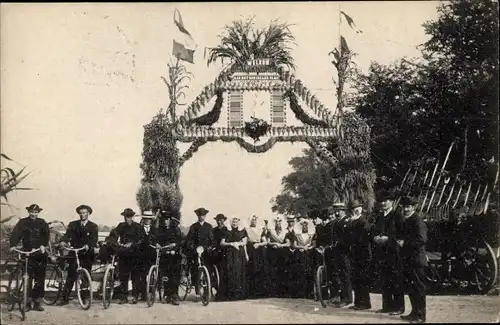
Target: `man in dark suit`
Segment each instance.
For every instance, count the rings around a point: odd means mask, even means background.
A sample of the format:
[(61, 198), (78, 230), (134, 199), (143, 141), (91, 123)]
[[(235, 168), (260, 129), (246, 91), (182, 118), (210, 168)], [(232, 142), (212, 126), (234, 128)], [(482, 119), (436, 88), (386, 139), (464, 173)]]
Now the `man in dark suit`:
[(400, 315), (404, 313), (403, 269), (401, 264), (400, 249), (396, 241), (402, 221), (402, 216), (394, 210), (394, 196), (388, 192), (383, 192), (380, 198), (381, 211), (376, 215), (374, 228), (372, 234), (373, 234), (375, 262), (379, 273), (382, 295), (382, 309), (377, 312), (383, 313), (389, 313), (392, 315)]
[(404, 220), (401, 226), (401, 231), (396, 241), (401, 249), (401, 255), (404, 268), (404, 281), (407, 292), (411, 302), (412, 309), (409, 315), (401, 316), (402, 319), (415, 323), (424, 323), (426, 320), (426, 299), (424, 277), (424, 269), (427, 265), (426, 252), (425, 247), (427, 240), (427, 228), (421, 216), (416, 212), (417, 200), (411, 197), (404, 197), (400, 199)]
[[(179, 225), (179, 214), (176, 212), (166, 212), (161, 214), (158, 226), (154, 228), (154, 239), (156, 247), (163, 247), (168, 246), (168, 248), (162, 252), (159, 263), (159, 268), (160, 278), (164, 276), (168, 277), (164, 293), (164, 302), (174, 305), (179, 305), (178, 291), (181, 277), (181, 264), (182, 258), (180, 254), (182, 235)], [(169, 254), (172, 250), (175, 254)]]
[[(10, 243), (11, 251), (22, 240), (22, 251), (30, 251), (33, 249), (40, 249), (40, 251), (29, 256), (28, 261), (28, 270), (29, 280), (34, 279), (34, 286), (29, 294), (34, 304), (32, 309), (36, 311), (43, 311), (44, 309), (41, 305), (41, 301), (44, 295), (44, 283), (46, 274), (47, 256), (45, 252), (45, 248), (49, 243), (49, 227), (45, 220), (38, 217), (39, 212), (43, 210), (36, 204), (31, 204), (27, 209), (29, 216), (21, 219), (15, 226), (10, 237)], [(31, 309), (31, 302), (28, 302), (28, 309)], [(28, 288), (32, 287), (30, 282)]]
[(370, 289), (370, 280), (369, 271), (372, 258), (371, 237), (371, 230), (366, 215), (363, 214), (363, 205), (357, 200), (353, 200), (350, 204), (350, 219), (347, 227), (348, 239), (353, 269), (352, 270), (354, 297), (354, 305), (349, 309), (360, 310), (371, 309), (371, 302), (369, 293)]
[[(66, 247), (69, 241), (70, 246), (74, 248), (80, 248), (85, 247), (85, 249), (79, 252), (80, 266), (86, 269), (91, 275), (92, 265), (95, 255), (93, 250), (97, 247), (98, 235), (98, 226), (87, 218), (89, 218), (93, 211), (91, 207), (87, 205), (81, 205), (76, 208), (76, 211), (79, 215), (79, 220), (70, 222), (65, 233), (61, 239), (60, 244), (61, 247)], [(59, 304), (60, 306), (69, 304), (69, 295), (76, 279), (77, 273), (77, 267), (76, 258), (68, 261), (69, 263), (68, 274), (63, 291), (62, 298)], [(91, 293), (84, 291), (82, 295), (84, 298)], [(88, 287), (89, 284), (85, 283), (84, 286)]]
[(133, 220), (136, 213), (131, 208), (127, 208), (120, 214), (124, 217), (125, 221), (118, 224), (110, 233), (108, 240), (112, 242), (116, 248), (119, 257), (118, 262), (120, 286), (119, 291), (120, 299), (119, 304), (123, 304), (127, 302), (129, 277), (132, 281), (132, 295), (133, 297), (132, 304), (137, 304), (139, 294), (141, 286), (141, 270), (140, 247), (146, 236), (145, 232), (142, 226)]
[[(215, 242), (214, 243), (213, 226), (204, 221), (209, 211), (204, 208), (199, 208), (194, 211), (197, 216), (198, 220), (190, 226), (185, 242), (188, 258), (188, 262), (190, 265), (190, 270), (193, 281), (197, 273), (197, 258), (196, 247), (201, 246), (205, 249), (202, 255), (203, 263), (208, 263), (208, 248), (214, 246)], [(196, 295), (199, 295), (199, 290), (197, 281), (195, 281), (195, 291)]]
[(148, 273), (150, 268), (156, 261), (156, 251), (149, 245), (153, 245), (155, 242), (155, 228), (153, 224), (152, 225), (154, 216), (152, 211), (144, 211), (142, 214), (140, 223), (144, 231), (144, 239), (141, 244), (140, 249), (140, 256), (139, 264), (141, 276), (141, 286), (140, 290), (141, 292), (142, 300), (146, 300), (146, 281)]

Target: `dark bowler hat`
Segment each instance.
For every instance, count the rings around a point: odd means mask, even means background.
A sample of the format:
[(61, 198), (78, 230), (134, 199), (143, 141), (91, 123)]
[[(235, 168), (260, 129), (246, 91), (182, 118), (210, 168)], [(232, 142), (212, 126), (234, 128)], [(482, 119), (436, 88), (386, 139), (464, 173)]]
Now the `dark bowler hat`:
[(79, 206), (75, 209), (78, 214), (81, 209), (85, 209), (90, 213), (88, 214), (92, 214), (93, 211), (91, 207), (87, 205), (83, 205), (85, 204)]
[(122, 216), (127, 217), (132, 217), (136, 215), (136, 212), (129, 208), (126, 208), (121, 214)]
[(199, 208), (193, 211), (195, 212), (197, 216), (202, 216), (207, 215), (209, 211), (202, 207), (200, 208)]
[(319, 218), (323, 220), (325, 219), (329, 219), (328, 209), (322, 209), (319, 211), (318, 218)]
[(409, 196), (405, 196), (401, 198), (400, 203), (403, 206), (413, 205), (417, 205), (418, 203), (417, 199), (413, 197)]
[(354, 200), (350, 202), (349, 207), (350, 209), (354, 209), (358, 207), (363, 207), (362, 203), (358, 200)]
[(27, 211), (29, 212), (36, 211), (34, 212), (39, 212), (43, 210), (39, 205), (35, 204), (31, 204), (30, 206), (26, 207)]
[(227, 220), (227, 217), (224, 215), (220, 213), (219, 214), (218, 213), (214, 219), (217, 220), (221, 220), (221, 219), (223, 220)]

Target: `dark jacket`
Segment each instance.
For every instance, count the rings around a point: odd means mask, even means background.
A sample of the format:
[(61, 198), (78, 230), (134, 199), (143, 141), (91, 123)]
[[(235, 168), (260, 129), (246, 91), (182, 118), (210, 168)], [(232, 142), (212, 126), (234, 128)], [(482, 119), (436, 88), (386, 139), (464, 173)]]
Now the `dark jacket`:
[(62, 237), (60, 241), (69, 242), (72, 247), (76, 248), (80, 248), (86, 245), (90, 246), (89, 252), (93, 251), (93, 248), (97, 247), (98, 235), (98, 226), (94, 223), (89, 220), (87, 220), (85, 227), (82, 227), (80, 219), (70, 222), (66, 230), (66, 233)]
[(397, 262), (400, 252), (400, 248), (397, 244), (396, 240), (400, 231), (403, 220), (402, 216), (393, 209), (393, 210), (386, 215), (388, 216), (384, 216), (383, 212), (378, 213), (375, 219), (375, 223), (372, 232), (372, 239), (376, 236), (388, 236), (388, 241), (382, 244), (376, 244), (374, 241), (374, 250), (377, 262), (384, 265), (389, 266), (388, 264), (392, 265)]
[(223, 238), (225, 238), (227, 232), (229, 231), (227, 227), (225, 226), (224, 226), (221, 228), (217, 227), (213, 228), (213, 233), (215, 245), (218, 248), (222, 247), (220, 245), (220, 244)]
[(401, 251), (401, 256), (405, 266), (422, 267), (428, 266), (427, 265), (426, 251), (425, 246), (427, 242), (427, 227), (421, 216), (416, 211), (412, 216), (404, 219), (401, 226), (401, 230), (396, 239), (400, 239), (404, 241)]
[(367, 220), (366, 216), (361, 216), (360, 218), (355, 220), (349, 221), (346, 228), (345, 239), (346, 242), (350, 248), (351, 259), (355, 264), (359, 264), (366, 265), (370, 263), (372, 259), (372, 248), (371, 227)]
[(17, 245), (22, 240), (22, 250), (27, 251), (33, 249), (37, 249), (42, 245), (48, 247), (50, 235), (49, 231), (49, 227), (45, 220), (40, 218), (31, 219), (29, 216), (20, 220), (15, 226), (10, 237), (10, 246), (13, 247)]
[(110, 233), (109, 238), (112, 242), (122, 244), (126, 244), (130, 243), (133, 245), (127, 249), (120, 249), (120, 251), (125, 252), (129, 254), (139, 253), (139, 249), (141, 245), (145, 239), (146, 235), (143, 228), (140, 224), (136, 222), (132, 222), (130, 225), (125, 222), (120, 222)]
[(316, 247), (323, 247), (328, 246), (333, 244), (333, 227), (332, 223), (325, 224), (327, 225), (319, 224), (316, 227), (316, 228), (314, 239)]
[(213, 231), (213, 226), (206, 222), (204, 222), (202, 226), (198, 221), (190, 226), (189, 231), (186, 237), (186, 241), (187, 249), (191, 251), (195, 250), (199, 246), (203, 246), (205, 249), (215, 244), (214, 240)]

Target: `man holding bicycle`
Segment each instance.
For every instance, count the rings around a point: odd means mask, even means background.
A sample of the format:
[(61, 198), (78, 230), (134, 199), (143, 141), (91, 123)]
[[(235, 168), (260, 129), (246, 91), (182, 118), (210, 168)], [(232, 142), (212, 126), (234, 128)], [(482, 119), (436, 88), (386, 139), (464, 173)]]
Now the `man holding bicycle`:
[[(87, 270), (90, 274), (92, 269), (92, 265), (95, 257), (94, 250), (97, 246), (98, 236), (98, 225), (88, 220), (93, 211), (91, 207), (87, 205), (81, 205), (76, 208), (76, 211), (80, 218), (77, 220), (70, 222), (65, 234), (61, 239), (60, 244), (61, 247), (67, 247), (69, 242), (70, 246), (74, 248), (84, 248), (80, 253), (78, 251), (81, 267)], [(69, 295), (74, 285), (77, 275), (77, 264), (76, 259), (70, 259), (68, 273), (62, 294), (62, 299), (58, 305), (61, 306), (69, 304)], [(89, 295), (90, 293), (85, 290), (84, 294)], [(86, 283), (83, 285), (87, 286), (90, 284)]]
[(182, 234), (180, 228), (178, 227), (179, 219), (167, 213), (162, 213), (156, 229), (155, 228), (154, 238), (156, 246), (159, 249), (163, 247), (167, 250), (176, 252), (173, 254), (167, 254), (167, 252), (163, 251), (159, 262), (159, 269), (160, 279), (164, 276), (168, 277), (168, 280), (164, 288), (164, 302), (174, 305), (179, 305), (178, 293), (181, 274), (181, 260), (180, 249), (182, 238)]
[[(194, 211), (198, 217), (198, 221), (190, 226), (189, 231), (186, 238), (186, 247), (188, 255), (188, 262), (190, 265), (190, 271), (192, 276), (196, 275), (198, 267), (196, 257), (196, 247), (201, 246), (205, 249), (202, 257), (205, 263), (208, 262), (207, 255), (207, 250), (214, 245), (213, 228), (209, 223), (205, 222), (205, 218), (209, 211), (204, 208), (199, 208)], [(199, 294), (198, 281), (195, 281), (195, 292), (198, 297)]]
[[(33, 302), (32, 309), (30, 303), (27, 304), (27, 308), (37, 311), (45, 311), (41, 305), (41, 301), (44, 295), (45, 285), (44, 286), (47, 261), (47, 256), (45, 252), (45, 248), (49, 243), (49, 227), (45, 220), (38, 217), (39, 212), (43, 210), (37, 204), (33, 204), (26, 208), (29, 214), (26, 218), (20, 219), (14, 228), (10, 238), (10, 243), (11, 251), (13, 251), (18, 243), (22, 241), (22, 251), (30, 251), (36, 249), (40, 249), (40, 251), (31, 255), (28, 259), (28, 275), (30, 279), (34, 279), (34, 284), (31, 293), (31, 298)], [(32, 286), (28, 284), (28, 289)]]

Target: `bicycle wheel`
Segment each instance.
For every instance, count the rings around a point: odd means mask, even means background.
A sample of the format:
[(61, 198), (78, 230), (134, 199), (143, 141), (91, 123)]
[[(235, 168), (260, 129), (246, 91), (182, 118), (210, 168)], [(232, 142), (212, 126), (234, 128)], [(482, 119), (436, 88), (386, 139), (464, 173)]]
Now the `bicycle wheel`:
[(156, 266), (157, 265), (154, 265), (150, 267), (147, 277), (146, 282), (146, 298), (148, 307), (150, 307), (154, 304), (156, 297), (156, 291), (158, 280), (158, 270)]
[(179, 298), (184, 301), (187, 297), (187, 296), (190, 291), (191, 287), (191, 283), (189, 271), (188, 267), (184, 264), (182, 266), (181, 272), (181, 276), (179, 286), (179, 290), (178, 295), (179, 293)]
[(22, 280), (22, 274), (21, 269), (17, 268), (9, 274), (9, 276), (7, 291), (7, 299), (8, 311), (12, 311), (17, 303), (22, 299), (21, 290), (20, 292)]
[(316, 290), (317, 295), (318, 299), (323, 307), (326, 308), (327, 307), (328, 295), (328, 288), (326, 276), (326, 271), (325, 266), (322, 265), (317, 268), (315, 280)]
[(211, 283), (209, 273), (206, 267), (201, 265), (198, 269), (198, 278), (197, 276), (198, 285), (200, 289), (200, 294), (202, 301), (203, 306), (207, 306), (209, 304), (211, 296)]
[[(212, 276), (213, 282), (211, 290), (212, 294), (212, 298), (216, 299), (215, 298), (217, 295), (219, 291), (220, 279), (220, 275), (218, 269), (214, 264), (213, 266), (213, 272)], [(215, 294), (214, 292), (215, 290)]]
[(102, 286), (102, 299), (104, 309), (107, 309), (110, 305), (113, 297), (114, 289), (114, 266), (110, 265), (109, 264), (106, 268), (103, 279)]
[[(92, 303), (92, 280), (89, 272), (86, 269), (82, 268), (77, 270), (76, 289), (77, 293), (77, 297), (80, 305), (83, 310), (88, 310)], [(89, 285), (85, 287), (82, 286), (85, 284)]]
[(56, 265), (52, 264), (48, 264), (46, 270), (46, 286), (44, 295), (43, 300), (46, 305), (52, 305), (56, 303), (60, 296), (62, 292), (63, 286), (63, 278), (61, 270)]

